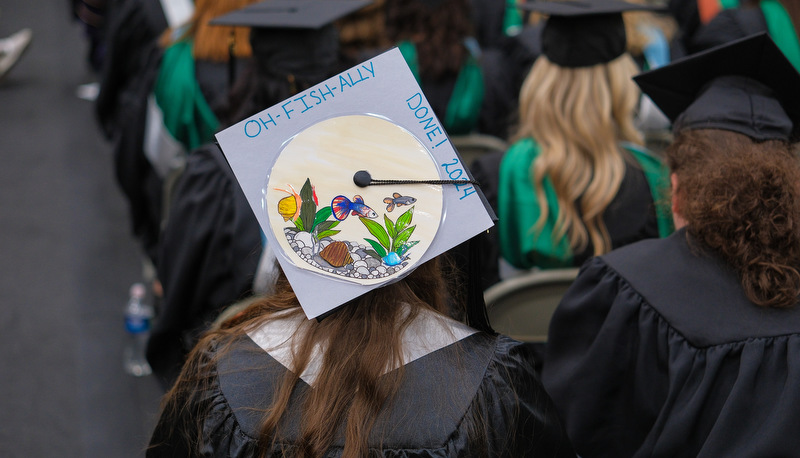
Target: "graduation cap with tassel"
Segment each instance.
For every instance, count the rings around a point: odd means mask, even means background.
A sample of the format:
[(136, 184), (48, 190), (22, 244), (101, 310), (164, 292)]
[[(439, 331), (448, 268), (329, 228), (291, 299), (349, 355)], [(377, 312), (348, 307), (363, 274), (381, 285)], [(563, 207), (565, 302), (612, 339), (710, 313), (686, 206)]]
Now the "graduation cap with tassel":
[[(391, 50), (319, 83), (218, 133), (217, 139), (307, 317), (320, 318), (362, 294), (405, 277), (417, 266), (467, 241), (492, 226), (495, 217), (466, 166), (461, 161), (398, 49)], [(468, 325), (491, 333), (479, 281), (471, 281), (467, 310)], [(223, 23), (259, 27), (252, 12), (246, 21), (230, 16)], [(271, 5), (302, 3), (272, 0), (250, 7), (267, 8)], [(354, 6), (360, 2), (344, 0), (338, 2)], [(315, 3), (321, 5), (337, 2), (329, 0)]]

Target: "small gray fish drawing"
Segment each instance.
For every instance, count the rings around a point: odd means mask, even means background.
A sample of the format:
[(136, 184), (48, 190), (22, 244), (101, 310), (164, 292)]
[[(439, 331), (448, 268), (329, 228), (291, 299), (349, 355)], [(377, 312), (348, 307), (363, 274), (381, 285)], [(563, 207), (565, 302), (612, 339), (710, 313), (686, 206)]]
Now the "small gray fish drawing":
[(410, 205), (416, 202), (416, 198), (408, 196), (403, 196), (398, 193), (393, 193), (392, 197), (387, 197), (383, 199), (383, 202), (387, 204), (386, 210), (389, 212), (392, 212), (395, 206), (403, 206)]

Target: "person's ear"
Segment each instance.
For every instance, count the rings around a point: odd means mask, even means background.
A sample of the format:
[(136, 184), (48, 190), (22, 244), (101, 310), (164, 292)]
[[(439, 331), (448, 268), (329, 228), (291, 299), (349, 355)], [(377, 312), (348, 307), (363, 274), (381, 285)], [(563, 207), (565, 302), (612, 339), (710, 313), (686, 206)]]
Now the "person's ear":
[(681, 214), (681, 202), (679, 184), (677, 174), (671, 172), (670, 177), (672, 191), (671, 200), (673, 219), (676, 230), (682, 228), (688, 224)]

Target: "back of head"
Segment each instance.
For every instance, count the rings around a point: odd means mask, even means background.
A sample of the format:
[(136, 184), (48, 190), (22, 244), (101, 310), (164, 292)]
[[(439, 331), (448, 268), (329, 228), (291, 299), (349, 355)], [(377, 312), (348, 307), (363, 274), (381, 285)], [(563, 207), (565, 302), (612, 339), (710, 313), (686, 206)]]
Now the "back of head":
[(800, 164), (791, 143), (798, 133), (800, 75), (766, 34), (758, 34), (693, 55), (656, 70), (636, 77), (636, 81), (673, 122), (676, 140), (665, 152), (676, 183), (673, 211), (686, 221), (687, 231), (701, 246), (719, 255), (739, 276), (745, 293), (758, 306), (787, 307), (795, 304), (800, 293)]
[(463, 41), (474, 33), (469, 0), (386, 0), (385, 5), (387, 38), (392, 42), (411, 41), (416, 45), (421, 77), (436, 80), (457, 75), (468, 53)]
[[(289, 356), (280, 362), (289, 370), (275, 382), (276, 396), (264, 409), (264, 419), (259, 441), (268, 453), (270, 443), (281, 439), (280, 422), (297, 413), (303, 419), (293, 428), (291, 441), (298, 444), (299, 456), (322, 456), (344, 432), (344, 457), (366, 456), (371, 428), (400, 387), (403, 364), (444, 348), (404, 336), (411, 325), (433, 326), (448, 346), (478, 331), (446, 319), (447, 305), (436, 257), (492, 225), (486, 203), (473, 187), (469, 193), (454, 187), (475, 183), (440, 166), (455, 152), (449, 144), (431, 145), (422, 142), (425, 130), (415, 119), (400, 115), (395, 108), (408, 104), (405, 93), (423, 94), (400, 53), (394, 49), (336, 77), (346, 90), (327, 79), (286, 100), (282, 100), (218, 134), (217, 139), (285, 276), (273, 295), (255, 303), (200, 344), (186, 376), (203, 371), (203, 348), (217, 348), (215, 358), (225, 358), (217, 342), (233, 342), (249, 331), (273, 332)], [(257, 71), (283, 79), (313, 72), (321, 59), (307, 57), (333, 48), (324, 42), (330, 22), (353, 8), (354, 0), (308, 2), (284, 1), (287, 16), (295, 17), (295, 5), (338, 7), (319, 27), (303, 22), (305, 32), (284, 31), (256, 22), (253, 37), (255, 60), (266, 65)], [(272, 0), (234, 17), (220, 18), (220, 22), (254, 21), (256, 14), (272, 21), (276, 0)], [(308, 367), (313, 373), (313, 391), (290, 407), (288, 401)], [(378, 67), (392, 78), (374, 78)], [(355, 86), (354, 75), (360, 75), (366, 83)], [(297, 46), (309, 46), (308, 53), (297, 53)], [(191, 390), (192, 380), (187, 380), (182, 389)]]
[[(569, 68), (554, 64), (545, 56), (539, 57), (525, 81), (520, 94), (520, 123), (517, 137), (532, 137), (539, 144), (541, 153), (534, 166), (533, 183), (540, 183), (546, 175), (553, 183), (561, 208), (559, 219), (562, 234), (568, 234), (571, 246), (580, 251), (590, 238), (597, 254), (607, 252), (612, 245), (602, 220), (602, 214), (616, 194), (625, 173), (625, 160), (620, 150), (619, 142), (624, 141), (641, 144), (643, 139), (634, 125), (634, 111), (638, 101), (639, 92), (631, 80), (638, 70), (630, 55), (624, 54), (610, 62), (587, 67)], [(573, 203), (580, 200), (582, 209), (579, 214)], [(542, 224), (547, 215), (543, 213)]]
[[(649, 6), (616, 0), (598, 0), (593, 2), (536, 1), (522, 4), (525, 9), (548, 14), (542, 33), (542, 55), (535, 62), (524, 82), (520, 93), (518, 138), (531, 137), (538, 143), (541, 153), (534, 163), (532, 179), (542, 211), (533, 231), (541, 229), (549, 216), (549, 210), (541, 183), (546, 176), (551, 180), (560, 205), (556, 225), (557, 237), (566, 235), (572, 248), (577, 251), (583, 250), (591, 239), (595, 255), (611, 250), (611, 240), (602, 218), (604, 212), (617, 193), (625, 173), (625, 159), (618, 143), (622, 141), (642, 144), (642, 137), (634, 125), (634, 111), (638, 103), (639, 92), (631, 79), (639, 70), (626, 50), (627, 40), (622, 12), (653, 9)], [(580, 201), (580, 210), (574, 206)]]
[[(396, 394), (403, 376), (402, 353), (402, 339), (405, 330), (424, 309), (442, 317), (449, 313), (445, 284), (437, 258), (422, 265), (401, 280), (371, 291), (341, 306), (321, 320), (305, 320), (300, 305), (286, 277), (280, 273), (274, 294), (260, 299), (204, 337), (189, 358), (189, 363), (167, 398), (180, 398), (186, 390), (197, 390), (197, 380), (189, 377), (193, 374), (204, 374), (209, 361), (203, 359), (204, 350), (214, 345), (217, 349), (214, 362), (225, 357), (227, 349), (246, 333), (278, 318), (297, 317), (301, 324), (293, 334), (298, 337), (294, 342), (292, 368), (286, 379), (277, 382), (276, 401), (262, 423), (261, 436), (267, 445), (271, 440), (280, 443), (279, 425), (286, 412), (295, 385), (318, 349), (322, 349), (323, 357), (312, 392), (303, 402), (303, 418), (298, 449), (304, 451), (296, 456), (322, 456), (328, 449), (342, 426), (346, 426), (343, 456), (367, 456), (369, 432), (380, 411)], [(204, 380), (201, 385), (212, 381)]]
[(727, 130), (707, 129), (695, 129), (680, 132), (674, 142), (666, 151), (667, 161), (679, 184), (677, 188), (680, 215), (686, 220), (688, 233), (704, 247), (712, 250), (738, 273), (747, 296), (758, 306), (787, 307), (795, 304), (800, 293), (800, 162), (787, 142), (776, 140), (758, 142), (745, 135)]
[[(282, 15), (308, 15), (312, 23), (304, 24), (304, 18), (292, 19), (292, 26), (283, 24), (280, 17), (274, 19), (268, 9), (270, 5), (257, 4), (252, 6), (249, 15), (238, 11), (217, 20), (219, 24), (229, 23), (251, 25), (247, 48), (252, 50), (252, 58), (242, 75), (238, 77), (231, 89), (227, 106), (223, 110), (223, 124), (230, 125), (265, 108), (300, 92), (332, 76), (342, 70), (338, 30), (333, 21), (339, 17), (335, 11), (330, 21), (320, 26), (314, 15), (305, 10), (299, 9), (295, 12), (290, 6), (279, 4), (274, 8), (283, 9)], [(220, 29), (231, 28), (224, 25), (213, 25)]]
[(534, 137), (540, 144), (559, 143), (572, 143), (584, 149), (584, 154), (592, 154), (598, 143), (607, 145), (621, 141), (638, 142), (642, 137), (633, 124), (634, 112), (638, 102), (639, 91), (631, 79), (639, 70), (627, 53), (610, 62), (587, 67), (564, 67), (551, 62), (545, 55), (538, 58), (524, 82), (520, 94), (520, 122), (518, 137)]

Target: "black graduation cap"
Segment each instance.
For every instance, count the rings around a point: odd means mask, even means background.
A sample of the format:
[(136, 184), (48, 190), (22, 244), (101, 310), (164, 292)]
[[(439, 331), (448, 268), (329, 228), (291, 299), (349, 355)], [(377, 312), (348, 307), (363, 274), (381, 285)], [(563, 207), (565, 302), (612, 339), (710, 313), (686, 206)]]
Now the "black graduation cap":
[(210, 22), (215, 25), (246, 26), (257, 28), (285, 28), (318, 29), (370, 4), (373, 0), (266, 0), (216, 18)]
[(563, 1), (534, 1), (522, 4), (520, 8), (549, 15), (542, 32), (542, 52), (552, 62), (563, 67), (587, 67), (612, 61), (624, 53), (626, 49), (626, 35), (622, 13), (626, 11), (642, 10), (649, 11), (662, 11), (663, 7), (632, 3), (620, 0), (567, 0)]
[[(242, 26), (251, 27), (250, 43), (258, 65), (269, 73), (277, 75), (291, 75), (309, 81), (316, 81), (328, 76), (331, 69), (337, 67), (338, 51), (338, 37), (333, 22), (372, 3), (372, 0), (268, 0), (248, 5), (243, 8), (218, 17), (209, 22), (213, 25)], [(233, 69), (231, 69), (230, 82), (234, 81)]]
[(634, 80), (673, 123), (673, 128), (676, 132), (684, 129), (717, 128), (741, 133), (759, 141), (770, 139), (788, 140), (796, 136), (800, 127), (800, 75), (769, 36), (765, 33), (759, 33), (675, 61), (671, 64), (636, 76)]

